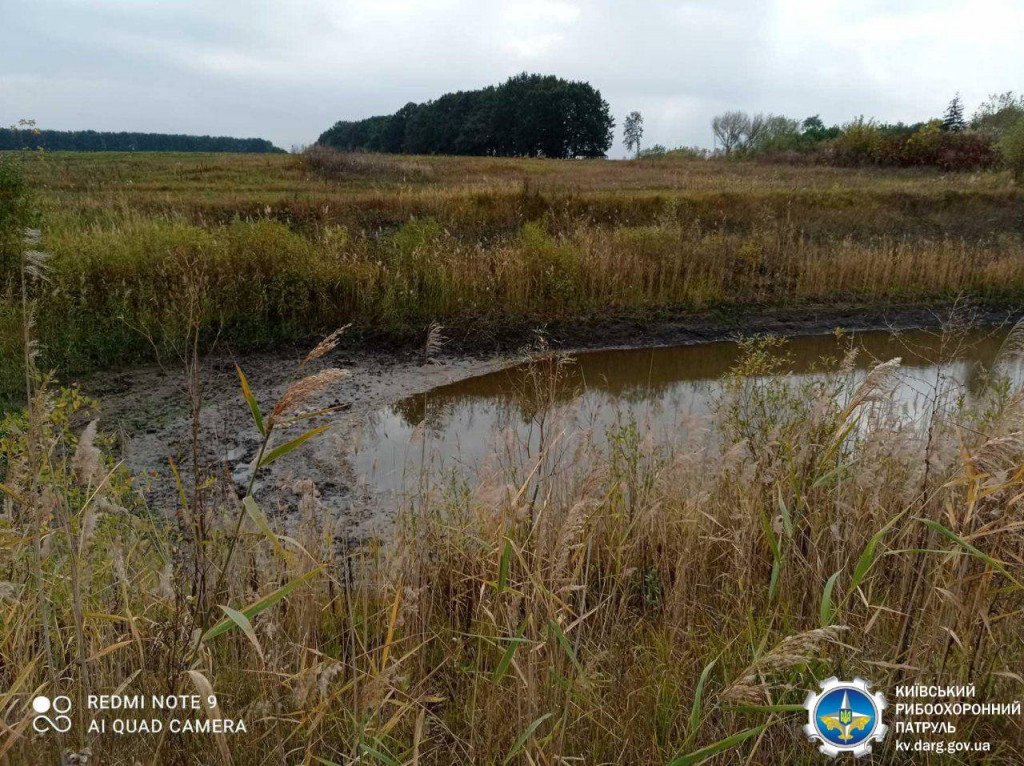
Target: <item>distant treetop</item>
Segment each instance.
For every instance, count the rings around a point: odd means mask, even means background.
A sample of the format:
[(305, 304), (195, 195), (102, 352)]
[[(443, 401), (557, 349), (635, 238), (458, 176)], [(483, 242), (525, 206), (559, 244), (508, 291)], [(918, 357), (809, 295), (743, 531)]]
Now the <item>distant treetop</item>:
[(643, 133), (643, 117), (639, 111), (632, 111), (627, 116), (624, 123), (624, 131), (623, 138), (626, 149), (633, 152), (639, 157), (641, 149), (641, 144)]
[(965, 120), (963, 103), (959, 93), (957, 93), (947, 107), (941, 125), (942, 130), (949, 132), (962, 132), (967, 128)]
[(575, 157), (603, 157), (612, 145), (614, 121), (601, 93), (585, 82), (569, 81), (550, 75), (528, 74), (524, 72), (497, 86), (445, 94), (434, 100), (420, 104), (408, 103), (392, 115), (378, 116), (356, 121), (340, 121), (320, 136), (318, 143), (338, 149), (397, 153), (570, 158)]
[(200, 136), (173, 134), (126, 132), (65, 131), (10, 128), (0, 130), (0, 150), (41, 149), (52, 151), (181, 152), (283, 153), (284, 152), (266, 139)]

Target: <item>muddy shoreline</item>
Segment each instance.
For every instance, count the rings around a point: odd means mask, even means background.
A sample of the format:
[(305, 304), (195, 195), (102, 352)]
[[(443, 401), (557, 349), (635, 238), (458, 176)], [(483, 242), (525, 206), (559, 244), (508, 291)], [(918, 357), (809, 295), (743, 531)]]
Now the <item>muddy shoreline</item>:
[[(795, 335), (826, 335), (838, 328), (850, 331), (940, 329), (955, 311), (961, 322), (1000, 324), (1014, 321), (1022, 311), (1005, 307), (911, 306), (890, 307), (826, 306), (795, 310), (750, 309), (741, 313), (688, 315), (657, 321), (613, 318), (597, 323), (542, 328), (530, 333), (511, 333), (482, 342), (471, 337), (451, 337), (429, 360), (421, 349), (388, 347), (356, 338), (332, 351), (320, 364), (348, 369), (349, 376), (319, 394), (309, 408), (339, 407), (347, 408), (318, 420), (332, 425), (328, 432), (260, 472), (255, 492), (267, 511), (291, 520), (297, 503), (299, 481), (313, 480), (326, 509), (339, 515), (348, 538), (359, 539), (385, 531), (390, 514), (354, 472), (350, 457), (368, 413), (409, 396), (524, 361), (545, 348), (570, 353), (594, 350), (687, 345), (733, 339), (750, 334)], [(101, 428), (118, 435), (124, 463), (139, 477), (138, 488), (154, 509), (174, 510), (176, 493), (167, 461), (172, 458), (186, 471), (192, 464), (193, 425), (183, 368), (164, 365), (90, 375), (80, 381), (84, 392), (101, 400)], [(247, 483), (259, 438), (240, 393), (235, 363), (242, 367), (265, 411), (297, 377), (298, 364), (308, 349), (289, 348), (270, 352), (241, 355), (217, 353), (202, 360), (203, 405), (201, 410), (198, 457), (206, 472), (220, 477), (221, 503)]]

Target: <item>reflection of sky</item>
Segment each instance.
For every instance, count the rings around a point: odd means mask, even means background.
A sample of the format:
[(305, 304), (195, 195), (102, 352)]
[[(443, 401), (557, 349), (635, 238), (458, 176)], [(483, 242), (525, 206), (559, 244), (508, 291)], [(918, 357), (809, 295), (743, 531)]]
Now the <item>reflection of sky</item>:
[[(609, 427), (635, 421), (643, 436), (661, 444), (686, 436), (686, 429), (710, 413), (710, 404), (722, 390), (722, 378), (736, 361), (735, 343), (715, 343), (697, 346), (598, 352), (579, 355), (575, 363), (564, 368), (554, 390), (537, 366), (523, 365), (442, 387), (378, 410), (369, 418), (361, 447), (355, 454), (356, 469), (374, 487), (385, 490), (414, 489), (424, 477), (451, 470), (470, 477), (484, 465), (535, 454), (543, 434), (548, 440), (557, 432), (570, 450), (573, 441), (590, 432), (600, 444)], [(864, 333), (856, 336), (859, 351), (853, 383), (858, 383), (875, 364), (900, 355), (904, 360), (895, 400), (910, 418), (927, 411), (936, 388), (953, 383), (968, 395), (981, 389), (984, 370), (997, 355), (1000, 338), (980, 331), (969, 338), (971, 343), (950, 350), (935, 334), (915, 330), (895, 339), (887, 333)], [(823, 379), (820, 359), (842, 357), (849, 341), (829, 336), (792, 338), (785, 348), (793, 386)], [(554, 412), (539, 405), (554, 401)]]
[[(849, 746), (857, 744), (871, 734), (875, 723), (874, 719), (876, 714), (873, 706), (870, 701), (861, 694), (852, 689), (837, 688), (830, 692), (821, 699), (814, 713), (818, 722), (818, 730), (827, 739), (836, 745)], [(820, 716), (832, 715), (841, 708), (844, 693), (848, 695), (849, 706), (855, 715), (865, 715), (871, 717), (872, 721), (865, 728), (850, 732), (852, 739), (848, 740), (839, 739), (841, 732), (826, 728), (820, 721)]]

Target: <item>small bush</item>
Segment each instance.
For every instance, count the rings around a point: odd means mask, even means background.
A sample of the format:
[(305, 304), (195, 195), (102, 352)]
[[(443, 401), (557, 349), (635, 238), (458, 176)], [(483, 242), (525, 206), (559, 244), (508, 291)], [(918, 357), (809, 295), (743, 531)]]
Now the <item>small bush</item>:
[(681, 159), (703, 160), (709, 158), (709, 153), (707, 149), (696, 147), (679, 146), (670, 150), (665, 153), (666, 157)]
[(883, 142), (883, 134), (874, 122), (861, 117), (844, 126), (841, 134), (830, 142), (827, 151), (827, 159), (831, 164), (857, 166), (877, 164)]
[(664, 145), (659, 144), (655, 144), (638, 152), (638, 158), (648, 158), (663, 157), (668, 151)]
[(708, 150), (698, 147), (679, 146), (672, 149), (667, 149), (664, 145), (656, 144), (638, 153), (638, 157), (642, 159), (653, 159), (664, 158), (694, 160), (705, 160), (709, 158), (709, 154)]
[(1024, 183), (1024, 117), (1006, 131), (999, 143), (998, 148), (1004, 163), (1011, 171), (1017, 182)]

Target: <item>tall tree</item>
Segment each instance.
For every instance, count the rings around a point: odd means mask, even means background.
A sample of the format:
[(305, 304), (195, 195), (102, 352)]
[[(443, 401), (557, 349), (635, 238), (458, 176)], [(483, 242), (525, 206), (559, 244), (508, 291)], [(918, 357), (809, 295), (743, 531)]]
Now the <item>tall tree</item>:
[(638, 158), (641, 148), (641, 140), (644, 132), (643, 117), (639, 111), (632, 111), (626, 118), (624, 123), (623, 136), (624, 143), (627, 151), (633, 151)]
[(742, 140), (751, 132), (751, 118), (743, 111), (729, 111), (717, 116), (712, 119), (712, 129), (716, 140), (721, 146), (725, 154), (728, 155), (741, 144)]
[(744, 144), (745, 148), (758, 152), (779, 151), (785, 151), (795, 149), (799, 143), (801, 138), (799, 121), (782, 115), (769, 114), (765, 116), (760, 115), (751, 122), (757, 124), (756, 130), (752, 129)]
[(966, 127), (963, 104), (959, 93), (957, 93), (947, 106), (941, 126), (943, 131), (952, 132), (962, 132)]

